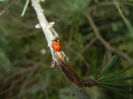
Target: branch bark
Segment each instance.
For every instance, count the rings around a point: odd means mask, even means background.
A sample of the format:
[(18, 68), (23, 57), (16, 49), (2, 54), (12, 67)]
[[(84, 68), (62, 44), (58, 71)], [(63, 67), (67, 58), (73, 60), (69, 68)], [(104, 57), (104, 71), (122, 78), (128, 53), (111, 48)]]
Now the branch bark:
[[(77, 75), (68, 65), (69, 64), (63, 63), (63, 60), (59, 57), (61, 54), (64, 58), (65, 56), (64, 52), (62, 51), (59, 53), (55, 53), (51, 45), (52, 45), (52, 41), (58, 38), (58, 36), (55, 30), (51, 27), (49, 27), (50, 25), (47, 20), (44, 13), (43, 14), (43, 10), (40, 4), (40, 0), (31, 0), (32, 5), (35, 10), (35, 11), (37, 15), (38, 21), (39, 19), (39, 24), (41, 28), (42, 29), (48, 43), (48, 47), (50, 48), (52, 56), (54, 60), (58, 61), (58, 65), (57, 63), (58, 67), (57, 65), (58, 68), (64, 75), (69, 81), (70, 82), (74, 89), (74, 93), (77, 97), (79, 99), (89, 99), (89, 98), (84, 88), (84, 84)], [(62, 55), (64, 54), (64, 56)], [(56, 60), (55, 58), (56, 56)]]
[(43, 15), (43, 10), (40, 5), (40, 0), (31, 0), (32, 4), (33, 7), (37, 15), (37, 16), (39, 23), (40, 26), (45, 36), (48, 43), (48, 46), (50, 49), (53, 56), (53, 52), (54, 52), (51, 45), (52, 45), (52, 41), (56, 39), (57, 37), (58, 39), (57, 33), (56, 35), (53, 28), (51, 28), (53, 27), (49, 28), (49, 24), (44, 14)]
[(113, 52), (117, 53), (128, 61), (131, 62), (133, 61), (133, 59), (125, 53), (117, 49), (112, 47), (101, 35), (99, 30), (98, 29), (98, 28), (95, 23), (91, 15), (89, 13), (87, 14), (86, 15), (86, 16), (91, 26), (94, 31), (95, 34), (97, 38), (105, 47), (107, 49), (112, 52)]

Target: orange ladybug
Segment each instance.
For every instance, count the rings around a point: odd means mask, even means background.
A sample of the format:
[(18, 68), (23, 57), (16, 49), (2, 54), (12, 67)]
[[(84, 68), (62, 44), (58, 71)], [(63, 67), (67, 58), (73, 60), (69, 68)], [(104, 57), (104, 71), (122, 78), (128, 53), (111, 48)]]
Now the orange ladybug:
[(53, 48), (55, 52), (61, 51), (61, 45), (59, 41), (56, 40), (52, 42), (52, 48)]

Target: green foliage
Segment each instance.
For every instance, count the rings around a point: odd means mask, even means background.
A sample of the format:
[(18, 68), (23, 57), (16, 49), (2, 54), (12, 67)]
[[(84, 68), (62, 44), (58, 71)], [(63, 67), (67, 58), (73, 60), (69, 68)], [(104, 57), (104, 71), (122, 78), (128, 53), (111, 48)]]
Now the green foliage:
[(101, 73), (99, 74), (98, 78), (100, 78), (104, 75), (106, 75), (106, 74), (113, 65), (115, 64), (118, 57), (119, 56), (113, 56), (111, 60), (109, 62), (103, 69)]
[(113, 56), (111, 60), (109, 62), (103, 69), (103, 70), (100, 74), (97, 79), (98, 86), (101, 87), (108, 89), (120, 95), (126, 97), (124, 98), (128, 98), (130, 97), (126, 94), (132, 94), (133, 90), (133, 84), (132, 86), (131, 82), (128, 82), (126, 81), (133, 80), (133, 76), (129, 76), (125, 77), (125, 73), (130, 69), (133, 67), (132, 65), (128, 67), (118, 71), (115, 70), (110, 73), (109, 71), (108, 73), (109, 69), (113, 66), (113, 63), (114, 65), (116, 61), (118, 57), (119, 56)]

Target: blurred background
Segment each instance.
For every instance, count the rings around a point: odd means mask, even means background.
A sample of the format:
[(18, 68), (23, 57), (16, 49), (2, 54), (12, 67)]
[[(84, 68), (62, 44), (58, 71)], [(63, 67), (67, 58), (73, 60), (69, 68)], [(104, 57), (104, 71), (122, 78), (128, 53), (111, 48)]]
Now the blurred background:
[[(116, 64), (112, 67), (108, 73), (112, 73), (132, 65), (133, 59), (133, 25), (132, 27), (133, 19), (133, 0), (44, 0), (46, 1), (41, 3), (41, 4), (44, 9), (45, 14), (49, 22), (54, 21), (55, 23), (54, 29), (59, 33), (59, 38), (62, 44), (63, 49), (67, 56), (74, 71), (79, 75), (82, 80), (93, 79), (97, 76), (114, 54), (118, 53), (120, 57), (119, 58)], [(33, 9), (30, 3), (24, 16), (25, 17), (21, 17), (21, 14), (26, 1), (27, 0), (9, 0), (4, 2), (0, 2), (0, 99), (76, 99), (73, 95), (73, 91), (70, 84), (58, 70), (50, 68), (52, 60), (50, 51), (47, 45), (45, 37), (42, 31), (35, 29), (35, 25), (39, 23), (38, 22), (35, 11)], [(87, 93), (90, 95), (90, 99), (125, 99), (125, 97), (115, 93), (110, 90), (96, 86), (91, 88), (86, 88)], [(121, 74), (123, 74), (128, 76), (133, 74), (133, 69), (129, 69), (129, 70)], [(128, 99), (133, 99), (132, 95), (130, 94)], [(132, 81), (128, 81), (128, 83), (132, 83)]]

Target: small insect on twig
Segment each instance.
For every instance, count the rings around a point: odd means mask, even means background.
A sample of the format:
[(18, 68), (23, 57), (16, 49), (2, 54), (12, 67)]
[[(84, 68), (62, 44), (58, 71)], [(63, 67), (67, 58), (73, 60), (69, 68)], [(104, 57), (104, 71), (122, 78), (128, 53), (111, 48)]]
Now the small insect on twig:
[(52, 47), (54, 51), (53, 56), (54, 61), (55, 65), (53, 66), (57, 66), (56, 67), (60, 69), (58, 70), (61, 70), (67, 78), (68, 80), (69, 78), (69, 82), (70, 81), (74, 84), (80, 87), (83, 87), (83, 83), (82, 82), (75, 72), (70, 68), (69, 63), (67, 58), (62, 50), (61, 44), (59, 40), (54, 40), (52, 43)]
[[(53, 26), (54, 24), (52, 23), (51, 25), (47, 20), (45, 16), (45, 13), (43, 13), (43, 10), (40, 4), (40, 0), (31, 0), (32, 5), (37, 15), (38, 20), (40, 25), (36, 26), (36, 28), (40, 28), (40, 26), (45, 36), (48, 43), (48, 47), (49, 47), (54, 61), (55, 65), (64, 75), (71, 83), (73, 86), (75, 95), (79, 98), (77, 99), (88, 99), (88, 95), (87, 95), (82, 82), (80, 79), (73, 70), (69, 67), (68, 60), (65, 55), (63, 51), (62, 50), (60, 43), (60, 41), (56, 40), (59, 36), (57, 32), (54, 30)], [(54, 65), (53, 66), (54, 68)]]

